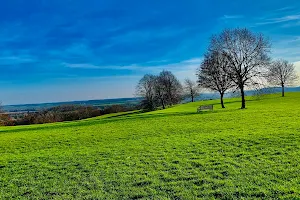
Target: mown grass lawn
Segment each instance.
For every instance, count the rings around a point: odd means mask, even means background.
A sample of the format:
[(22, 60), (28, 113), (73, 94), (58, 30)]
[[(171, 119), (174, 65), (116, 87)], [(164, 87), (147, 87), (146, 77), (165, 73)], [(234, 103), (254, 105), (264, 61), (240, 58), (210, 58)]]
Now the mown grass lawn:
[[(15, 127), (0, 127), (0, 199), (195, 199), (199, 198), (210, 199), (218, 198), (223, 199), (238, 199), (242, 198), (251, 199), (263, 198), (270, 199), (300, 199), (300, 93), (287, 93), (286, 97), (282, 98), (277, 95), (266, 96), (261, 99), (248, 98), (246, 110), (239, 110), (240, 102), (236, 99), (226, 99), (226, 109), (219, 108), (218, 101), (209, 101), (186, 104), (163, 110), (147, 113), (140, 113), (136, 112), (119, 115), (111, 115), (75, 122)], [(204, 104), (215, 104), (215, 110), (196, 114), (197, 107)]]

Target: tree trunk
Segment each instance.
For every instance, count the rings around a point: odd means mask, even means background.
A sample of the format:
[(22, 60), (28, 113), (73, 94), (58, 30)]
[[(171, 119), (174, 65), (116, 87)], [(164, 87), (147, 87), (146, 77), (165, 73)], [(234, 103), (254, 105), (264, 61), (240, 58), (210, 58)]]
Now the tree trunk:
[(241, 94), (242, 104), (241, 109), (245, 109), (246, 107), (245, 103), (245, 99), (244, 86), (240, 86)]
[(192, 97), (192, 102), (194, 102), (194, 96), (192, 94), (191, 99)]
[(220, 93), (220, 97), (221, 103), (222, 108), (225, 108), (223, 100), (224, 93)]
[(161, 99), (161, 101), (163, 109), (165, 109), (165, 104), (163, 99)]
[(282, 84), (282, 97), (286, 96), (285, 95), (285, 90), (283, 82)]

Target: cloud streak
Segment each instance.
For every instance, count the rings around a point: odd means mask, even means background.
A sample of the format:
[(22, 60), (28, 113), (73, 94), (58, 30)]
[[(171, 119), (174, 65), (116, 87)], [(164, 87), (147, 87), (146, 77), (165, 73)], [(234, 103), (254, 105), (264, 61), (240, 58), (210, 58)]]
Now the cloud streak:
[(97, 65), (89, 63), (79, 63), (74, 64), (68, 63), (63, 63), (61, 64), (68, 68), (79, 69), (92, 70), (101, 69), (122, 70), (129, 70), (139, 72), (147, 72), (158, 73), (163, 70), (180, 71), (185, 71), (185, 69), (190, 69), (191, 67), (194, 69), (199, 66), (201, 62), (201, 58), (194, 58), (186, 60), (175, 63), (171, 63), (163, 64), (167, 61), (150, 61), (146, 63), (127, 65), (129, 66), (123, 65), (125, 66), (105, 66)]
[(222, 20), (231, 20), (244, 18), (244, 16), (242, 15), (225, 15), (220, 18)]
[(259, 25), (264, 25), (275, 24), (287, 22), (294, 21), (298, 22), (300, 19), (300, 15), (288, 15), (286, 16), (281, 17), (277, 18), (274, 18), (266, 19), (262, 22), (256, 23)]

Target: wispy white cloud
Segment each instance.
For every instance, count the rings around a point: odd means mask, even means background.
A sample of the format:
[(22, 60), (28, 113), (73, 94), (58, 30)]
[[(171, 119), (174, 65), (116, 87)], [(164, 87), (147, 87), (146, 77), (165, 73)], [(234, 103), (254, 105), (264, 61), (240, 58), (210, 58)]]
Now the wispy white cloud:
[(296, 22), (300, 21), (300, 15), (296, 14), (298, 15), (288, 15), (281, 17), (273, 18), (269, 18), (265, 19), (262, 21), (257, 23), (257, 25), (263, 25), (276, 24), (286, 22), (296, 21)]
[(36, 62), (36, 59), (31, 56), (14, 56), (10, 55), (12, 56), (6, 56), (0, 57), (0, 61), (1, 65), (15, 65), (29, 63)]
[[(97, 65), (89, 63), (74, 63), (76, 64), (68, 63), (63, 63), (62, 65), (69, 68), (78, 69), (83, 69), (90, 70), (101, 69), (122, 70), (129, 70), (137, 72), (138, 74), (151, 73), (156, 74), (162, 71), (163, 70), (168, 70), (173, 72), (178, 78), (182, 80), (186, 78), (190, 78), (193, 79), (195, 78), (196, 70), (199, 66), (201, 62), (202, 58), (193, 58), (191, 59), (190, 59), (174, 63), (164, 64), (163, 65), (164, 61), (150, 61), (145, 64), (135, 64), (124, 66), (105, 66)], [(157, 65), (150, 65), (154, 63)], [(158, 64), (161, 63), (163, 64)]]
[[(114, 65), (116, 66), (110, 65), (112, 66), (105, 66), (88, 63), (63, 63), (62, 65), (69, 68), (88, 69), (114, 69), (118, 70), (123, 69), (131, 70), (150, 71), (166, 70), (174, 70), (179, 69), (183, 67), (194, 65), (199, 65), (202, 59), (198, 58), (194, 58), (186, 60), (175, 63), (161, 64), (159, 63), (163, 63), (166, 61), (151, 61), (147, 62), (144, 64), (136, 64), (120, 66)], [(150, 64), (155, 64), (156, 65), (152, 65)]]
[(291, 10), (295, 8), (294, 6), (285, 6), (287, 7), (283, 7), (275, 10), (276, 11), (286, 11)]
[(62, 64), (65, 66), (71, 68), (76, 68), (80, 69), (78, 68), (85, 69), (100, 69), (101, 67), (99, 66), (87, 63), (76, 64), (64, 63)]
[(137, 65), (136, 64), (124, 66), (113, 65), (109, 66), (105, 65), (99, 65), (88, 63), (63, 63), (62, 65), (69, 68), (80, 69), (103, 69), (120, 70), (138, 70), (143, 68), (141, 67), (140, 67)]
[(242, 15), (225, 15), (220, 18), (222, 20), (239, 19), (244, 18), (244, 16)]

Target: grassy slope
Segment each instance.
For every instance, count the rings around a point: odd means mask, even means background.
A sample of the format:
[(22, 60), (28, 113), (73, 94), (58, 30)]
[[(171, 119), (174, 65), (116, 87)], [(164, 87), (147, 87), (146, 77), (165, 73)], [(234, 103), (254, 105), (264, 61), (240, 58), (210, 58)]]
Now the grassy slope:
[(196, 108), (201, 104), (217, 103), (217, 101), (198, 102), (178, 106), (166, 110), (147, 113), (135, 113), (120, 115), (110, 115), (82, 121), (74, 122), (18, 127), (1, 127), (0, 136), (0, 199), (23, 198), (43, 199), (47, 198), (62, 199), (84, 198), (89, 199), (127, 199), (150, 198), (157, 199), (234, 198), (296, 198), (300, 196), (300, 93), (288, 93), (286, 98), (281, 98), (276, 95), (264, 97), (264, 99), (247, 101), (247, 110), (239, 110), (240, 104), (236, 99), (227, 100), (227, 109), (221, 110), (217, 104), (215, 111), (196, 114)]

